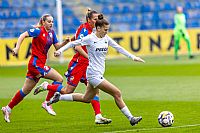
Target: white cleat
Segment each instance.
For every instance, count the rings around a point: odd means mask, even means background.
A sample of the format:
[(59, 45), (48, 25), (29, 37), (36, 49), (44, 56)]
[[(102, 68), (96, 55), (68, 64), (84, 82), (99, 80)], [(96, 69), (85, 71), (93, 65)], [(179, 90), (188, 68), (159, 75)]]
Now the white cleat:
[(107, 119), (107, 118), (102, 117), (100, 118), (96, 118), (95, 120), (95, 124), (108, 124), (112, 122), (112, 120), (111, 119)]
[(10, 119), (9, 119), (11, 112), (10, 113), (6, 107), (2, 107), (2, 109), (1, 109), (3, 113), (4, 116), (4, 120), (9, 123), (10, 123)]
[(46, 101), (42, 103), (42, 108), (43, 108), (51, 115), (55, 116), (56, 114), (53, 109), (51, 105), (48, 106)]

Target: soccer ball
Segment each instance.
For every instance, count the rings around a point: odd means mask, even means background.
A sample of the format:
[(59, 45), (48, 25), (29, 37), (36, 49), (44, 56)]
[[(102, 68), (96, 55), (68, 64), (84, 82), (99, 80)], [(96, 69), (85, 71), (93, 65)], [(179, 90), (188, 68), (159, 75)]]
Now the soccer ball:
[(158, 119), (158, 121), (160, 125), (164, 127), (168, 127), (172, 125), (174, 122), (174, 118), (173, 114), (169, 111), (163, 111), (159, 114)]

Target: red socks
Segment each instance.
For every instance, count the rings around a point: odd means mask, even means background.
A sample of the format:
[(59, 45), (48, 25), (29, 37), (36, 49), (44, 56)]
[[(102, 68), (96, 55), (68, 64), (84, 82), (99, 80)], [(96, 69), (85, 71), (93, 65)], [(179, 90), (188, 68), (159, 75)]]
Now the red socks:
[(50, 101), (50, 100), (54, 95), (55, 91), (49, 90), (47, 96), (46, 97), (46, 101)]
[(11, 109), (23, 100), (23, 98), (27, 95), (25, 94), (24, 94), (22, 90), (19, 90), (11, 100), (9, 104), (8, 105)]
[(100, 105), (99, 101), (95, 100), (92, 100), (91, 102), (93, 109), (95, 113), (95, 115), (100, 114), (101, 114)]
[(59, 85), (60, 84), (51, 85), (50, 83), (47, 87), (47, 90), (56, 92)]
[(50, 101), (50, 100), (54, 95), (55, 92), (60, 92), (63, 87), (61, 82), (54, 81), (52, 84), (53, 85), (48, 85), (47, 88), (48, 91), (49, 89), (46, 99), (46, 101)]

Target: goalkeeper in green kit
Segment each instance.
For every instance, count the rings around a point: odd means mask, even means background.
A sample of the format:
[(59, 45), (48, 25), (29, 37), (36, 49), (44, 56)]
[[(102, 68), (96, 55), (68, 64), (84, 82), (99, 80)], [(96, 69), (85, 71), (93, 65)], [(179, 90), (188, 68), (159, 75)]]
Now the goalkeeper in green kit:
[(174, 17), (175, 28), (174, 29), (174, 48), (175, 50), (174, 53), (176, 61), (178, 58), (178, 52), (180, 39), (183, 37), (187, 44), (188, 51), (188, 55), (189, 59), (195, 58), (194, 57), (191, 53), (191, 46), (190, 46), (191, 44), (189, 36), (187, 31), (186, 30), (186, 20), (185, 16), (183, 12), (183, 8), (180, 6), (179, 6), (176, 8), (177, 12)]

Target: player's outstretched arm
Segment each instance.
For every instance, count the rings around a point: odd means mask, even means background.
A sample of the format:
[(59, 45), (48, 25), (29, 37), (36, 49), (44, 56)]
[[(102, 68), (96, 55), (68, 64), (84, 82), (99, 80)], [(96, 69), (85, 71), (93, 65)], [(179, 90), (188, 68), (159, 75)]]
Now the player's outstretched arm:
[(83, 56), (86, 58), (88, 58), (88, 54), (83, 50), (81, 46), (76, 46), (75, 49), (77, 51)]
[(108, 36), (109, 41), (109, 45), (114, 48), (120, 53), (130, 58), (135, 61), (140, 62), (146, 63), (145, 62), (145, 61), (139, 57), (136, 56), (130, 53), (125, 49), (114, 41), (113, 39)]
[(68, 43), (75, 40), (75, 36), (74, 35), (71, 39), (70, 36), (67, 36), (65, 40), (60, 44), (58, 42), (55, 46), (54, 44), (56, 50), (57, 50), (64, 46)]
[(54, 52), (54, 56), (56, 57), (62, 55), (60, 54), (66, 50), (68, 50), (68, 49), (76, 46), (81, 45), (81, 40), (80, 39), (75, 41), (70, 42), (66, 45), (62, 47), (58, 50)]
[(13, 56), (16, 56), (17, 55), (20, 48), (22, 41), (23, 43), (24, 38), (29, 37), (29, 35), (27, 31), (23, 33), (19, 36), (19, 37), (17, 41), (17, 43), (15, 47), (15, 48), (12, 49)]

